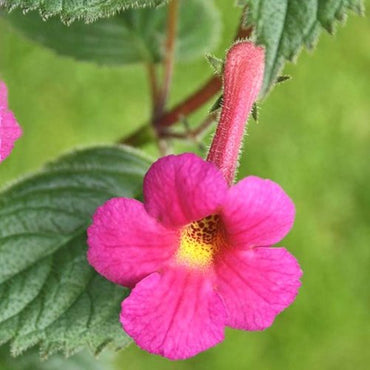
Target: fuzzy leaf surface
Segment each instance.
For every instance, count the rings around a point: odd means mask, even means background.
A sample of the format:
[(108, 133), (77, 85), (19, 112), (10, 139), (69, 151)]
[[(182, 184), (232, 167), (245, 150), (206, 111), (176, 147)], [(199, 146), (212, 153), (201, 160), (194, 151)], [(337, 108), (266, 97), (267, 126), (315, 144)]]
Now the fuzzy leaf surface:
[(91, 22), (101, 18), (109, 17), (120, 11), (132, 8), (154, 7), (166, 3), (168, 0), (67, 0), (69, 1), (61, 0), (0, 0), (0, 6), (8, 10), (20, 9), (23, 11), (37, 10), (44, 19), (53, 16), (59, 16), (63, 22), (68, 23), (80, 18), (86, 22)]
[(265, 46), (266, 50), (266, 60), (264, 82), (262, 91), (262, 95), (266, 95), (275, 82), (278, 75), (287, 60), (293, 61), (303, 46), (312, 49), (317, 41), (322, 28), (333, 34), (336, 21), (343, 22), (349, 9), (361, 15), (363, 11), (362, 0), (249, 0), (244, 0), (247, 6), (246, 15), (246, 21), (248, 25), (252, 25), (254, 29), (253, 37), (257, 43)]
[(110, 198), (119, 196), (140, 197), (143, 177), (149, 165), (149, 161), (138, 153), (122, 147), (97, 147), (72, 153), (47, 166), (43, 171), (11, 186), (0, 194), (0, 344), (9, 342), (13, 354), (17, 355), (39, 343), (41, 355), (45, 357), (60, 350), (69, 356), (87, 345), (96, 354), (109, 344), (116, 349), (126, 346), (130, 341), (123, 331), (119, 322), (120, 304), (127, 292), (124, 288), (114, 285), (97, 274), (89, 265), (86, 258), (86, 229), (96, 208)]

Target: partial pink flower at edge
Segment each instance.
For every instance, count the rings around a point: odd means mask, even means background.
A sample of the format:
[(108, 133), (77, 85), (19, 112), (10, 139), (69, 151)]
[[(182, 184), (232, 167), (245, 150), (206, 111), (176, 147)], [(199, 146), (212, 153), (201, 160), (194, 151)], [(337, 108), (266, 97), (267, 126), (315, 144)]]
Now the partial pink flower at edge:
[(125, 330), (142, 349), (173, 359), (185, 359), (209, 348), (223, 340), (225, 326), (247, 330), (263, 330), (271, 325), (276, 315), (292, 303), (298, 291), (302, 272), (295, 258), (285, 248), (272, 248), (268, 246), (278, 242), (289, 232), (294, 220), (295, 210), (292, 202), (279, 185), (271, 181), (251, 176), (229, 188), (220, 170), (215, 165), (189, 153), (176, 156), (168, 156), (159, 160), (151, 166), (144, 180), (144, 203), (127, 198), (113, 198), (98, 209), (88, 230), (88, 261), (98, 272), (113, 282), (134, 288), (129, 297), (122, 302), (121, 322)]
[(7, 158), (10, 154), (14, 146), (15, 141), (20, 138), (22, 134), (22, 130), (17, 121), (14, 115), (8, 108), (7, 88), (4, 82), (0, 81), (0, 163)]

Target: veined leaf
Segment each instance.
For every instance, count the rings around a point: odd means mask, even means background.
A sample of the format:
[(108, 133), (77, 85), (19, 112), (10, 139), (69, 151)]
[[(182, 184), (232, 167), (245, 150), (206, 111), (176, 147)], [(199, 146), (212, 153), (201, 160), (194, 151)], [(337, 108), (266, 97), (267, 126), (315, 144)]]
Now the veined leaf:
[(0, 344), (10, 341), (12, 353), (16, 355), (39, 343), (41, 354), (45, 356), (60, 351), (70, 355), (87, 345), (93, 352), (98, 353), (109, 343), (115, 348), (125, 347), (130, 341), (121, 328), (119, 321), (120, 304), (127, 293), (124, 289), (109, 282), (97, 274), (89, 265), (86, 258), (86, 229), (96, 208), (108, 199), (116, 196), (135, 197), (141, 195), (142, 179), (150, 162), (136, 152), (123, 147), (100, 147), (74, 152), (49, 165), (40, 173), (12, 186), (0, 194)]
[(91, 22), (97, 19), (111, 16), (120, 11), (132, 8), (139, 8), (156, 6), (164, 3), (168, 0), (82, 0), (67, 0), (69, 1), (61, 0), (0, 0), (0, 6), (10, 10), (18, 8), (24, 11), (37, 10), (43, 18), (59, 15), (62, 21), (66, 23), (69, 23), (77, 19), (82, 19), (87, 22)]
[(322, 28), (325, 28), (328, 32), (333, 33), (335, 22), (344, 20), (348, 10), (352, 10), (361, 15), (363, 9), (362, 0), (244, 0), (247, 6), (246, 17), (247, 24), (254, 26), (254, 37), (256, 42), (265, 46), (266, 50), (266, 60), (264, 81), (262, 95), (267, 94), (269, 90), (273, 85), (286, 60), (293, 61), (303, 46), (311, 48), (315, 45)]
[[(103, 19), (91, 24), (86, 24), (81, 21), (77, 21), (67, 27), (54, 17), (44, 22), (35, 11), (23, 15), (19, 10), (3, 16), (18, 30), (27, 37), (53, 50), (62, 55), (70, 56), (76, 59), (96, 62), (101, 64), (116, 65), (120, 64), (158, 62), (163, 60), (167, 26), (167, 7), (161, 7), (157, 9), (141, 9), (129, 10), (108, 19)], [(179, 23), (176, 41), (176, 59), (182, 61), (200, 57), (215, 47), (219, 40), (221, 24), (220, 14), (212, 1), (208, 2), (201, 0), (181, 0), (179, 12)], [(196, 13), (196, 22), (193, 21)]]

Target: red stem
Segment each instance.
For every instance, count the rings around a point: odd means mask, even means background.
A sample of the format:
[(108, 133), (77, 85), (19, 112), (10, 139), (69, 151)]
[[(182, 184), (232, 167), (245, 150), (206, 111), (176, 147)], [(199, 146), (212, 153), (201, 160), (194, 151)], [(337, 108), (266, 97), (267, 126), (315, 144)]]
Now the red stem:
[[(205, 84), (183, 101), (170, 110), (162, 114), (156, 118), (156, 127), (160, 136), (160, 128), (170, 126), (176, 123), (183, 116), (185, 117), (192, 113), (202, 106), (222, 89), (222, 77), (215, 75), (208, 80)], [(127, 144), (135, 146), (143, 145), (153, 137), (152, 128), (147, 125), (139, 128), (129, 136), (122, 139), (119, 142), (123, 144)], [(248, 38), (252, 32), (252, 27), (244, 28), (243, 25), (243, 19), (241, 21), (236, 34), (233, 40), (238, 40)]]
[(161, 88), (158, 101), (156, 103), (154, 114), (154, 118), (153, 122), (157, 127), (160, 126), (157, 120), (162, 116), (167, 100), (172, 80), (174, 64), (175, 50), (175, 45), (177, 29), (178, 16), (179, 4), (179, 0), (170, 0), (168, 7), (167, 30), (167, 36), (165, 50), (165, 56), (163, 64), (164, 66), (164, 75), (162, 88)]
[(222, 81), (220, 77), (216, 76), (207, 81), (200, 89), (190, 96), (183, 102), (176, 106), (170, 111), (162, 115), (159, 121), (161, 126), (170, 126), (174, 123), (178, 121), (182, 116), (186, 116), (205, 104), (206, 102), (218, 92), (219, 92), (222, 86)]

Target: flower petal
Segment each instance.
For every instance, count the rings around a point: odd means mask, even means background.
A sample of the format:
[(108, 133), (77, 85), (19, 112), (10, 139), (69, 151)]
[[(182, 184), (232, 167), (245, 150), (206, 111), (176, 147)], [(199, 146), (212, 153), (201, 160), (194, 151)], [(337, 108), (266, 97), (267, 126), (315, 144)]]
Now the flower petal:
[(290, 230), (293, 224), (295, 215), (295, 208), (293, 202), (279, 185), (270, 180), (263, 179), (251, 176), (244, 179), (231, 188), (229, 192), (223, 208), (222, 215), (223, 222), (231, 245), (245, 248), (257, 246), (267, 246), (272, 245), (280, 241)]
[(5, 84), (0, 81), (0, 162), (2, 162), (5, 158), (9, 156), (14, 146), (15, 141), (22, 135), (22, 131), (14, 116), (12, 112), (8, 110), (7, 93), (7, 89)]
[(178, 240), (178, 234), (165, 228), (146, 213), (142, 203), (134, 199), (118, 198), (113, 198), (98, 209), (93, 217), (93, 223), (88, 229), (88, 261), (99, 273), (115, 283), (131, 287), (147, 275), (160, 269), (172, 256), (177, 248)]
[(212, 164), (193, 154), (187, 153), (180, 155), (172, 155), (162, 158), (153, 164), (146, 175), (144, 181), (144, 204), (149, 214), (156, 218), (166, 226), (179, 228), (193, 221), (198, 220), (215, 212), (220, 206), (225, 198), (227, 191), (227, 184), (221, 172)]
[(163, 274), (155, 273), (146, 278), (135, 287), (128, 298), (122, 302), (121, 322), (125, 331), (134, 339), (138, 346), (154, 354), (158, 354), (174, 360), (188, 358), (221, 342), (224, 338), (224, 324), (226, 319), (224, 306), (218, 295), (214, 292), (212, 281), (205, 274), (179, 268), (165, 270)]
[(219, 258), (215, 267), (218, 280), (217, 289), (223, 300), (228, 314), (227, 325), (234, 328), (248, 330), (262, 330), (268, 327), (273, 323), (275, 316), (291, 304), (294, 300), (301, 284), (299, 280), (302, 274), (299, 264), (296, 260), (286, 249), (282, 248), (259, 247), (247, 250), (233, 250)]

